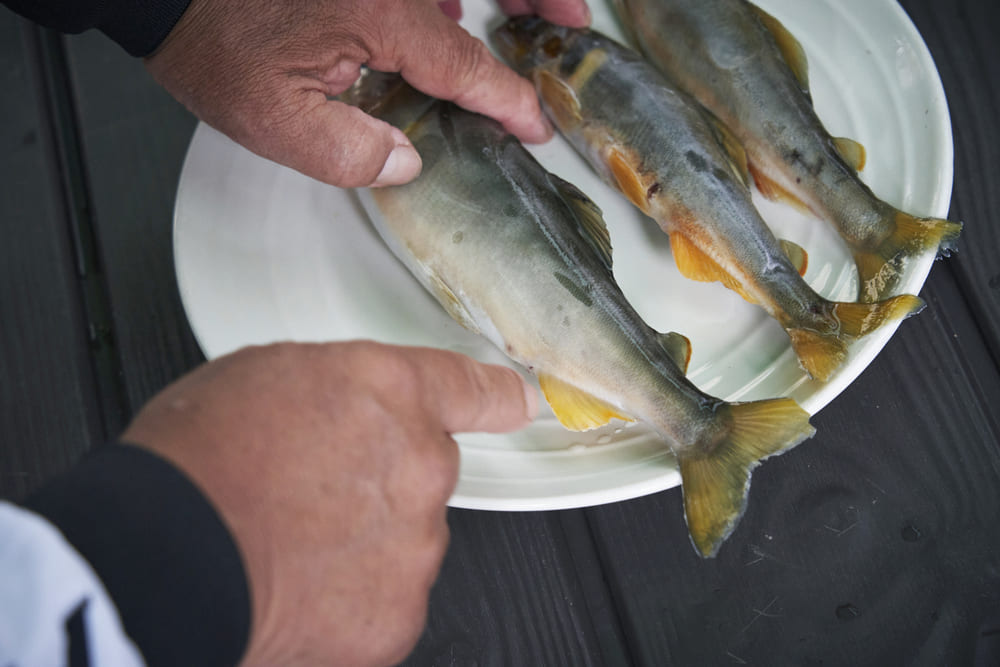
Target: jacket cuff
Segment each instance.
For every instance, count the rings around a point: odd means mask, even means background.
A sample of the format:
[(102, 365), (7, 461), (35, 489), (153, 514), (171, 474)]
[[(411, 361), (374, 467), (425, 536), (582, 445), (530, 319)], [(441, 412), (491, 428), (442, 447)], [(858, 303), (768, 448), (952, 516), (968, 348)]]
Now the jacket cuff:
[(106, 12), (104, 21), (96, 27), (120, 45), (132, 56), (145, 57), (151, 54), (164, 40), (177, 23), (192, 0), (161, 0), (151, 1), (119, 0), (110, 4), (116, 5), (112, 11)]
[(66, 474), (51, 481), (27, 500), (25, 506), (48, 519), (92, 566), (117, 607), (124, 628), (150, 665), (236, 665), (245, 652), (250, 632), (250, 595), (242, 559), (233, 538), (212, 505), (190, 480), (165, 459), (137, 446), (115, 444), (97, 450)]

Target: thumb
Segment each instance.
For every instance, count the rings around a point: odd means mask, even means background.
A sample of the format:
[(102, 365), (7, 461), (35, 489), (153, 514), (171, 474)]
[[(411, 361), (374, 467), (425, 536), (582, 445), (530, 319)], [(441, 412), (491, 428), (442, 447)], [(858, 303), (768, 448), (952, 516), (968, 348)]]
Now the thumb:
[(287, 114), (282, 122), (273, 123), (267, 132), (255, 132), (246, 137), (234, 137), (253, 151), (323, 182), (340, 187), (386, 186), (405, 183), (419, 176), (422, 165), (419, 155), (404, 133), (385, 122), (372, 117), (355, 107), (329, 99), (321, 93), (310, 94), (302, 113)]

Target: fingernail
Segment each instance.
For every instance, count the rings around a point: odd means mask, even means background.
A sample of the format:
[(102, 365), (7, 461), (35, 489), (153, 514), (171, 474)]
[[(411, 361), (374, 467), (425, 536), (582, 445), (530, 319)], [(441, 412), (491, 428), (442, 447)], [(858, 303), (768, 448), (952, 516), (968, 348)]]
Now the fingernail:
[(538, 414), (539, 404), (538, 391), (530, 384), (526, 382), (523, 382), (524, 390), (526, 415), (529, 421), (533, 421)]
[[(420, 174), (422, 163), (420, 156), (412, 145), (405, 139), (405, 135), (396, 130), (399, 134), (396, 145), (389, 155), (380, 173), (371, 186), (378, 187), (403, 184), (413, 180)], [(402, 137), (402, 143), (398, 139)]]

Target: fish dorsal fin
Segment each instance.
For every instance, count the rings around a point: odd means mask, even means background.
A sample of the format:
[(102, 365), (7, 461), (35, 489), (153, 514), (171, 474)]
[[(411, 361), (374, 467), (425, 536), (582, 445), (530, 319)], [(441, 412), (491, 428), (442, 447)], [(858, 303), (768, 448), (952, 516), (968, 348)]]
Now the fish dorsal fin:
[(610, 236), (601, 209), (584, 193), (572, 184), (550, 173), (553, 183), (576, 214), (580, 225), (580, 232), (597, 253), (606, 267), (610, 270), (612, 266), (612, 249)]
[(793, 242), (782, 238), (779, 242), (782, 249), (793, 265), (798, 272), (800, 276), (804, 276), (807, 270), (808, 264), (808, 254), (804, 248)]
[(631, 156), (619, 147), (615, 147), (610, 150), (608, 158), (608, 165), (620, 191), (636, 206), (644, 212), (648, 211), (648, 189), (645, 184), (633, 154)]
[(574, 431), (585, 431), (602, 426), (614, 419), (633, 421), (631, 417), (622, 414), (618, 409), (604, 401), (552, 375), (539, 374), (538, 379), (544, 395), (555, 415), (563, 426)]
[(741, 295), (746, 300), (751, 303), (757, 303), (746, 292), (738, 281), (726, 271), (712, 258), (680, 232), (670, 234), (671, 249), (679, 271), (687, 278), (703, 282), (712, 282), (717, 281)]
[(796, 78), (802, 91), (809, 97), (808, 66), (808, 61), (804, 50), (800, 43), (784, 26), (780, 21), (756, 5), (751, 3), (751, 6), (755, 11), (764, 27), (771, 33), (782, 56)]
[(676, 332), (660, 333), (658, 340), (661, 346), (682, 373), (686, 374), (691, 355), (691, 346), (688, 338)]
[(734, 174), (749, 188), (750, 184), (750, 177), (748, 160), (745, 148), (728, 126), (712, 114), (708, 113), (707, 116), (716, 138), (728, 156), (730, 166)]
[(750, 171), (758, 191), (767, 199), (773, 201), (781, 202), (792, 206), (801, 212), (807, 214), (812, 215), (809, 206), (798, 197), (790, 192), (766, 175), (763, 170), (756, 168), (755, 163), (750, 163)]
[(575, 90), (566, 82), (547, 70), (541, 70), (535, 75), (536, 85), (539, 95), (552, 113), (559, 128), (564, 130), (578, 125), (582, 119), (580, 103)]
[(866, 163), (866, 150), (862, 144), (854, 140), (844, 137), (838, 137), (833, 139), (834, 144), (838, 153), (845, 161), (850, 166), (856, 171), (862, 171)]

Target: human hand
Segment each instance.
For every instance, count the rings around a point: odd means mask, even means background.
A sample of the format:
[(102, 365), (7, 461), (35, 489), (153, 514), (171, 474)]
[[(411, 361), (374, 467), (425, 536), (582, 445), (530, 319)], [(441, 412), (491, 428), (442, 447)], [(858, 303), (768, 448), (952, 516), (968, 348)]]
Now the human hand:
[[(330, 184), (345, 187), (400, 184), (418, 176), (421, 164), (418, 154), (402, 132), (347, 105), (328, 99), (346, 90), (358, 78), (362, 64), (384, 72), (398, 72), (412, 85), (425, 93), (493, 117), (525, 142), (543, 142), (553, 133), (542, 115), (532, 85), (494, 58), (482, 42), (474, 38), (449, 17), (461, 14), (458, 0), (421, 0), (323, 0), (277, 3), (266, 0), (194, 0), (161, 46), (146, 62), (155, 79), (200, 118), (254, 152)], [(536, 11), (552, 21), (582, 26), (590, 21), (584, 0), (501, 0), (503, 10), (520, 13)]]
[(355, 342), (326, 344), (283, 344), (245, 349), (206, 364), (165, 389), (144, 407), (121, 438), (152, 450), (184, 470), (214, 504), (233, 535), (244, 559), (252, 597), (252, 629), (244, 665), (306, 664), (387, 665), (401, 661), (417, 641), (425, 621), (428, 593), (440, 566), (447, 543), (446, 503), (456, 483), (459, 455), (452, 433), (478, 431), (502, 432), (526, 426), (537, 410), (537, 397), (516, 372), (441, 350)]

